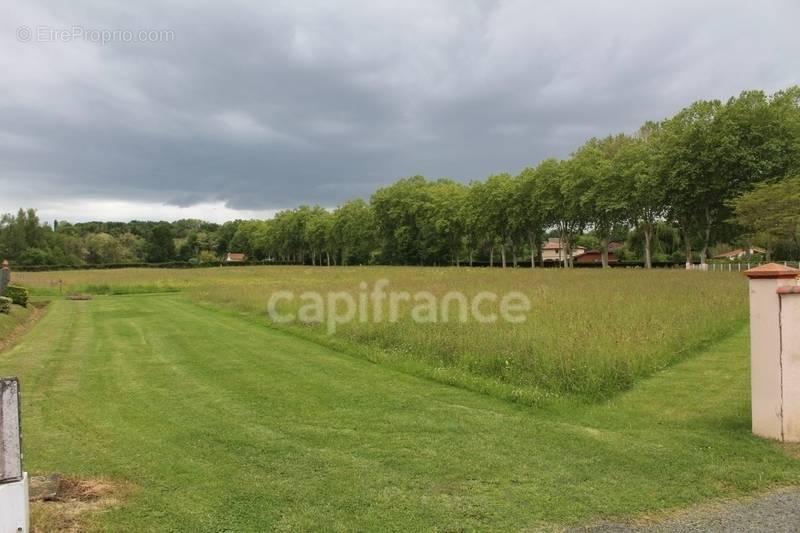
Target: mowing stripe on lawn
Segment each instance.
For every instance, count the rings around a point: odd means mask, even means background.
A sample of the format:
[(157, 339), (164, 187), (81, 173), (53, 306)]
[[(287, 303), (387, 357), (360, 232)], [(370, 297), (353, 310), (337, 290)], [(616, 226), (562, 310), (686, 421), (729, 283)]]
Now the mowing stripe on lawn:
[(23, 385), (26, 467), (33, 472), (58, 472), (88, 477), (103, 476), (132, 482), (138, 488), (122, 506), (94, 517), (91, 527), (133, 530), (378, 530), (534, 528), (657, 511), (800, 481), (800, 468), (775, 445), (750, 436), (748, 410), (747, 335), (743, 330), (700, 355), (641, 382), (631, 391), (600, 405), (554, 404), (545, 408), (529, 408), (394, 371), (231, 315), (198, 306), (180, 295), (101, 297), (89, 302), (58, 301), (20, 344), (0, 358), (0, 373), (20, 375)]

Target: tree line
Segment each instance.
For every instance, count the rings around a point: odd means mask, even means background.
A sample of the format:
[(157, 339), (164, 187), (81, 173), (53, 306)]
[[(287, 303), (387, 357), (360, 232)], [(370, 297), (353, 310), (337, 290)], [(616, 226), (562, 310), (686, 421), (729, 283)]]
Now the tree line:
[(353, 199), (332, 210), (315, 205), (282, 211), (270, 220), (236, 220), (219, 225), (198, 220), (143, 222), (41, 223), (33, 209), (3, 216), (0, 222), (0, 255), (22, 264), (63, 265), (177, 261), (216, 262), (228, 252), (246, 253), (249, 259), (319, 265), (392, 264), (421, 265), (471, 265), (478, 261), (507, 266), (526, 259), (533, 265), (541, 261), (542, 243), (548, 237), (557, 237), (565, 250), (564, 266), (572, 266), (572, 249), (579, 245), (599, 250), (604, 267), (608, 262), (610, 241), (623, 241), (622, 258), (642, 261), (649, 268), (655, 260), (706, 262), (715, 247), (735, 245), (763, 246), (771, 256), (789, 259), (800, 257), (800, 192), (800, 86), (770, 94), (751, 90), (725, 101), (699, 100), (666, 120), (642, 124), (637, 132), (590, 139), (565, 159), (547, 159), (514, 175), (503, 173), (466, 184), (448, 179), (431, 180), (421, 176), (407, 177), (376, 191), (369, 200)]

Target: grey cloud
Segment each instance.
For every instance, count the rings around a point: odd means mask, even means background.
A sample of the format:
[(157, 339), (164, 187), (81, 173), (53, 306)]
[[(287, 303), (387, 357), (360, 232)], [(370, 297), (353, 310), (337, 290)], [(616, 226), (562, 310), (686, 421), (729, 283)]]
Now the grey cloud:
[[(800, 11), (795, 2), (616, 2), (602, 5), (595, 2), (534, 3), (521, 0), (502, 2), (232, 2), (203, 4), (192, 2), (6, 2), (0, 14), (0, 183), (19, 196), (0, 198), (3, 207), (32, 199), (106, 199), (186, 205), (222, 201), (237, 209), (270, 209), (313, 203), (332, 206), (409, 174), (451, 177), (465, 181), (501, 171), (515, 171), (549, 156), (564, 157), (590, 136), (633, 130), (647, 119), (661, 119), (698, 98), (724, 98), (750, 88), (775, 90), (798, 82), (800, 38), (793, 27)], [(40, 26), (174, 30), (174, 42), (156, 43), (17, 42), (18, 26)]]

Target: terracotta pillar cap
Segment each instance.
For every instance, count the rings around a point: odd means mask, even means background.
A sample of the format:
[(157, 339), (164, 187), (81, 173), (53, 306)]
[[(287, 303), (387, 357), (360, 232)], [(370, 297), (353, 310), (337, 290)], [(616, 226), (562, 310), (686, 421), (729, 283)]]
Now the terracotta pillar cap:
[(3, 268), (7, 268), (9, 265), (9, 264), (8, 260), (3, 260), (2, 262), (2, 266)]
[(800, 277), (800, 269), (793, 268), (775, 263), (771, 263), (750, 269), (744, 272), (746, 276), (752, 279), (790, 279)]

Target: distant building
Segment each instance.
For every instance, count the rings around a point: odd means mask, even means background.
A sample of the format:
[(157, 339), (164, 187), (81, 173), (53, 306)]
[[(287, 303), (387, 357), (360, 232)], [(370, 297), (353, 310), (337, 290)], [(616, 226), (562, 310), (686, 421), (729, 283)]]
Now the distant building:
[(747, 258), (756, 255), (761, 255), (766, 254), (766, 249), (753, 246), (748, 248), (739, 248), (714, 256), (714, 259), (727, 259), (732, 261)]
[[(542, 244), (542, 261), (549, 262), (563, 261), (566, 256), (566, 252), (559, 238), (551, 238), (546, 242)], [(579, 246), (574, 246), (572, 250), (572, 257), (576, 257), (586, 252), (586, 248)]]
[(228, 263), (242, 262), (246, 262), (246, 255), (243, 253), (227, 253), (224, 261)]
[[(595, 263), (599, 264), (602, 263), (602, 256), (601, 251), (597, 250), (589, 250), (575, 257), (574, 261), (577, 263)], [(608, 255), (608, 263), (614, 263), (618, 262), (618, 258), (615, 252), (609, 250)]]

